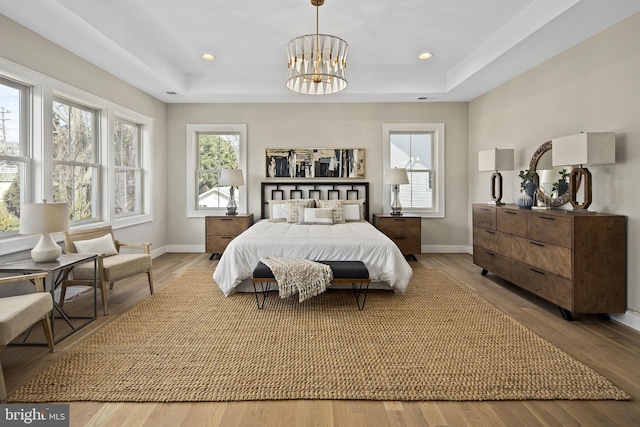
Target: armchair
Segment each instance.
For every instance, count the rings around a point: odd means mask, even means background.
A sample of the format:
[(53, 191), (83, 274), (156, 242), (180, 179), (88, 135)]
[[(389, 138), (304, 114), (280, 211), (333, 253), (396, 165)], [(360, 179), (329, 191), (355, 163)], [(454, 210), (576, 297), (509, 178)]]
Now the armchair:
[[(97, 285), (101, 290), (104, 316), (108, 314), (107, 299), (107, 284), (112, 290), (114, 282), (139, 274), (146, 273), (148, 278), (150, 293), (153, 294), (152, 262), (150, 252), (150, 243), (145, 242), (139, 243), (126, 243), (115, 239), (111, 225), (87, 230), (68, 231), (64, 232), (65, 248), (66, 253), (96, 253), (101, 255), (98, 259), (98, 270)], [(68, 278), (61, 286), (60, 306), (64, 304), (64, 299), (67, 286), (92, 286), (94, 276), (93, 265), (80, 265), (72, 270)], [(132, 253), (120, 253), (120, 249), (124, 247), (136, 247), (142, 249), (144, 253), (140, 254)]]
[[(25, 275), (0, 277), (0, 285), (27, 280), (31, 280), (35, 286), (36, 292), (21, 295), (0, 297), (0, 350), (39, 320), (41, 321), (50, 351), (54, 351), (54, 344), (49, 315), (53, 307), (53, 300), (51, 294), (44, 291), (44, 279), (48, 273), (37, 273)], [(0, 402), (4, 402), (8, 398), (2, 368), (0, 363)]]

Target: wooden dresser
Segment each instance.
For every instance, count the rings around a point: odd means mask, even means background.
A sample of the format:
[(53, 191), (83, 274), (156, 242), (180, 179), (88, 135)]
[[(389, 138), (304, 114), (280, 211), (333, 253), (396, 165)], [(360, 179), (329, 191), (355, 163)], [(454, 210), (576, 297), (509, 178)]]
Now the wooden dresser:
[(571, 313), (595, 313), (605, 317), (610, 313), (618, 313), (626, 311), (626, 216), (602, 214), (579, 214), (562, 209), (540, 210), (519, 209), (514, 205), (494, 206), (483, 204), (473, 205), (473, 259), (475, 264), (483, 268), (482, 275), (489, 271), (559, 306), (564, 318), (571, 321)]
[(422, 219), (420, 216), (409, 214), (397, 215), (373, 213), (373, 225), (390, 238), (399, 248), (403, 255), (411, 257), (415, 260), (414, 254), (421, 253), (421, 225)]
[(237, 215), (229, 215), (209, 216), (205, 217), (206, 252), (212, 254), (210, 259), (217, 255), (221, 255), (231, 240), (243, 232), (253, 224), (253, 214), (239, 214)]

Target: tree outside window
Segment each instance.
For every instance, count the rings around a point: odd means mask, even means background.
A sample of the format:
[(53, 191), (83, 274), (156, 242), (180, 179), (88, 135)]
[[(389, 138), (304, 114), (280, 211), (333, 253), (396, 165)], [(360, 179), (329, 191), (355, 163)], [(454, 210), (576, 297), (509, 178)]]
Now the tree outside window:
[(54, 100), (53, 105), (53, 197), (55, 202), (68, 202), (70, 221), (75, 222), (97, 218), (98, 198), (96, 192), (98, 176), (97, 151), (97, 121), (98, 113), (90, 108), (64, 100)]
[(141, 148), (141, 126), (121, 119), (116, 119), (114, 123), (114, 137), (115, 145), (114, 149), (115, 163), (115, 215), (120, 216), (138, 214), (142, 212), (142, 188), (141, 184), (142, 176), (141, 158), (140, 154)]
[(240, 133), (198, 133), (198, 159), (199, 165), (197, 173), (198, 177), (198, 206), (202, 208), (215, 208), (226, 207), (229, 201), (229, 187), (218, 187), (218, 181), (222, 169), (235, 169), (239, 167)]

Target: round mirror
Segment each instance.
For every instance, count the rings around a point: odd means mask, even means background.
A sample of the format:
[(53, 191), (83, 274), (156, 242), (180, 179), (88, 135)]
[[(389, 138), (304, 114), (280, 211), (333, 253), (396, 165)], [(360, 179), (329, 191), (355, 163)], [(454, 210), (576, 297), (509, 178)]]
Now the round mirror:
[(546, 206), (557, 207), (569, 202), (570, 197), (568, 176), (571, 170), (566, 167), (553, 167), (552, 162), (552, 142), (548, 141), (540, 146), (533, 154), (530, 164), (529, 169), (536, 171), (537, 177), (536, 182), (538, 187), (537, 191), (538, 197)]

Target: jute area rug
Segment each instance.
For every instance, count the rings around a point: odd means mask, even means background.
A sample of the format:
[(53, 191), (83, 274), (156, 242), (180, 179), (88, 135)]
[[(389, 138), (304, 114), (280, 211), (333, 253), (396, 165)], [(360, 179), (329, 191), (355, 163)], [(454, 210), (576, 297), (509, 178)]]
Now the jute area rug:
[(379, 291), (370, 291), (364, 311), (358, 311), (351, 291), (329, 291), (300, 305), (295, 297), (283, 300), (272, 292), (263, 310), (257, 310), (253, 294), (238, 294), (225, 298), (213, 282), (211, 270), (191, 270), (108, 325), (13, 394), (12, 402), (128, 401), (151, 402), (316, 399), (361, 399), (397, 401), (460, 400), (631, 399), (628, 395), (603, 377), (538, 336), (443, 272), (417, 268), (405, 295)]

